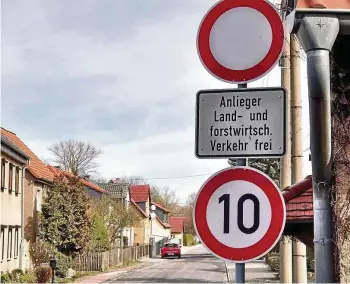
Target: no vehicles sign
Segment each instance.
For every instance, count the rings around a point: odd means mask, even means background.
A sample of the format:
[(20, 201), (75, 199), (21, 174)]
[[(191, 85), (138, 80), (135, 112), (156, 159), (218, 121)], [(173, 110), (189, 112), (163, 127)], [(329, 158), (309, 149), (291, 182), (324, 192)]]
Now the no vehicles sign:
[(286, 216), (285, 205), (284, 200), (279, 190), (273, 181), (265, 174), (255, 169), (247, 167), (236, 167), (234, 168), (228, 168), (218, 172), (207, 180), (198, 193), (193, 213), (195, 227), (196, 231), (202, 242), (213, 254), (225, 260), (238, 263), (250, 261), (261, 257), (274, 247), (278, 241), (284, 229)]
[(197, 93), (196, 110), (196, 156), (199, 158), (220, 158), (243, 157), (279, 157), (284, 156), (286, 143), (286, 92), (284, 88), (250, 88), (247, 89), (202, 90)]

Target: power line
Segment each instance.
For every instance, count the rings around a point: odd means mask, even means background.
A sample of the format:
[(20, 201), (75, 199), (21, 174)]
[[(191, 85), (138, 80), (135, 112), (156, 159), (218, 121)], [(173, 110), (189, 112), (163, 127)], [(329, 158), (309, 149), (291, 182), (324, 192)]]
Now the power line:
[(212, 175), (212, 173), (208, 174), (201, 174), (193, 175), (179, 176), (169, 177), (165, 177), (149, 178), (145, 178), (145, 180), (165, 180), (169, 179), (186, 178), (190, 178), (194, 177), (207, 176)]

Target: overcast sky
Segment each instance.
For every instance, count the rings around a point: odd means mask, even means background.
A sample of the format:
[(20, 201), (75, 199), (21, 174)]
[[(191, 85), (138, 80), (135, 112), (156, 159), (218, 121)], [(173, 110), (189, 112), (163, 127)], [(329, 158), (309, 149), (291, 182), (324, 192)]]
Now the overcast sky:
[[(53, 143), (70, 138), (87, 141), (103, 150), (103, 155), (99, 160), (101, 176), (109, 178), (127, 175), (138, 175), (147, 178), (151, 183), (172, 188), (184, 199), (191, 192), (197, 191), (205, 180), (216, 171), (228, 166), (226, 160), (199, 160), (194, 156), (195, 96), (199, 89), (235, 87), (213, 78), (203, 67), (197, 55), (196, 46), (197, 28), (203, 16), (216, 0), (95, 0), (21, 0), (2, 0), (2, 37), (1, 52), (2, 58), (1, 125), (17, 134), (40, 158), (49, 159), (48, 147)], [(303, 64), (302, 76), (303, 90), (303, 123), (304, 149), (308, 149), (309, 139), (307, 93), (305, 64)], [(280, 86), (280, 71), (277, 66), (268, 76), (248, 86)], [(311, 172), (307, 154), (305, 156), (305, 175)]]

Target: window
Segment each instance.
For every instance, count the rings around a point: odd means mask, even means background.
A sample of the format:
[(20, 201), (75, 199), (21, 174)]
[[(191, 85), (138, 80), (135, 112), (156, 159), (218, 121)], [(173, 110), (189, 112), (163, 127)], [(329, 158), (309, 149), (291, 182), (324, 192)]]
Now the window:
[(12, 189), (13, 181), (13, 165), (11, 162), (9, 165), (9, 181), (8, 188), (9, 186), (9, 191), (11, 194), (13, 187)]
[(8, 236), (7, 251), (7, 259), (11, 259), (12, 257), (12, 227), (9, 227), (8, 232)]
[(177, 248), (178, 246), (178, 244), (174, 243), (167, 243), (167, 245), (166, 243), (164, 247), (171, 248)]
[(1, 162), (1, 190), (4, 190), (5, 188), (5, 169), (6, 163), (5, 159), (2, 159)]
[(14, 250), (14, 256), (15, 258), (18, 257), (19, 247), (19, 230), (17, 226), (15, 229), (15, 234), (14, 245), (15, 243)]
[(3, 227), (1, 227), (1, 240), (0, 238), (1, 242), (1, 262), (4, 258), (5, 246), (5, 228)]
[(16, 167), (15, 178), (15, 194), (18, 195), (19, 191), (19, 174), (20, 170), (19, 167)]

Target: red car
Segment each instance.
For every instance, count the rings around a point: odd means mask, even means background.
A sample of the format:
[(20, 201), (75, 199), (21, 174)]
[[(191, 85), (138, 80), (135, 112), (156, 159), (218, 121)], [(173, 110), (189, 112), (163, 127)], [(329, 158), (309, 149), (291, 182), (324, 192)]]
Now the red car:
[(174, 243), (165, 243), (163, 247), (161, 249), (161, 257), (163, 258), (167, 256), (178, 256), (176, 257), (181, 258), (181, 248), (178, 244)]

